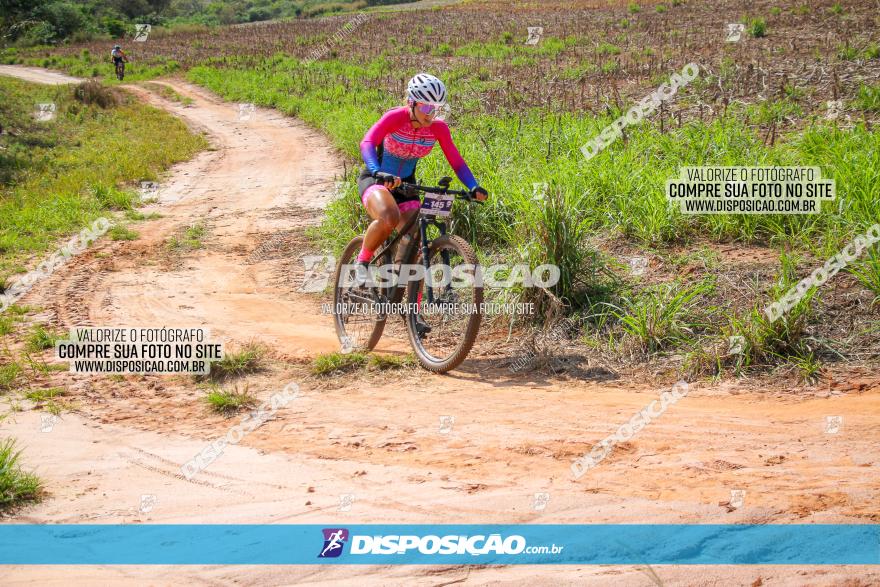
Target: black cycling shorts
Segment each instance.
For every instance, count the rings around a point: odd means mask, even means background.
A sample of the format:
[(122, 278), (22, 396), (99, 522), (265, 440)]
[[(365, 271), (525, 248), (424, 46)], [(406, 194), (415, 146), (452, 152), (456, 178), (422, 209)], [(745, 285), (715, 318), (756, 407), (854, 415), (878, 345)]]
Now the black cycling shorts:
[[(370, 187), (379, 182), (373, 176), (365, 166), (359, 176), (357, 181), (359, 197), (363, 203), (363, 197), (366, 190)], [(398, 205), (404, 202), (420, 202), (419, 195), (411, 196), (407, 196), (401, 193), (399, 189), (395, 189), (391, 193)], [(416, 183), (415, 175), (412, 175), (406, 178), (402, 178), (402, 181), (408, 183)]]

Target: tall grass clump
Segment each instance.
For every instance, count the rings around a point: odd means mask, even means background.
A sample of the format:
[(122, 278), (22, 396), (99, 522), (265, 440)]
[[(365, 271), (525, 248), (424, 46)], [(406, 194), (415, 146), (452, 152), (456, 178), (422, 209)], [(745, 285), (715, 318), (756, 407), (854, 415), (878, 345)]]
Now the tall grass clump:
[[(735, 313), (729, 317), (727, 326), (723, 329), (728, 336), (740, 336), (744, 340), (741, 352), (730, 358), (737, 368), (753, 366), (765, 366), (793, 360), (801, 360), (812, 355), (805, 343), (809, 322), (815, 314), (815, 305), (819, 299), (819, 292), (814, 286), (790, 309), (772, 322), (764, 311), (765, 305), (752, 307), (745, 315)], [(780, 272), (777, 280), (769, 293), (768, 302), (779, 300), (798, 280), (794, 258), (789, 255), (782, 255)]]
[(24, 503), (40, 501), (43, 490), (43, 483), (35, 474), (24, 471), (20, 463), (21, 451), (17, 450), (15, 439), (7, 438), (0, 442), (0, 510), (6, 511)]
[(859, 88), (856, 98), (854, 101), (854, 106), (859, 109), (868, 112), (880, 112), (880, 84), (868, 85), (863, 83)]
[(359, 370), (369, 363), (370, 359), (367, 354), (359, 352), (344, 353), (338, 352), (317, 355), (312, 363), (311, 370), (312, 374), (319, 376), (327, 376), (347, 373)]
[(204, 398), (205, 402), (211, 410), (225, 416), (229, 416), (239, 411), (255, 406), (257, 402), (257, 398), (250, 393), (247, 384), (240, 391), (237, 386), (233, 390), (228, 390), (217, 387), (211, 388)]
[(637, 296), (625, 297), (619, 306), (612, 306), (612, 313), (620, 322), (626, 335), (634, 339), (645, 352), (652, 353), (676, 346), (693, 338), (699, 325), (699, 319), (695, 311), (697, 305), (711, 289), (710, 285), (701, 282), (688, 287), (678, 283), (667, 283), (647, 288)]
[(754, 18), (749, 20), (748, 27), (748, 31), (751, 36), (755, 38), (761, 38), (766, 36), (766, 21), (762, 18)]
[(848, 271), (865, 287), (871, 291), (875, 296), (873, 303), (880, 303), (880, 255), (876, 248), (871, 248), (868, 253), (867, 258), (853, 266), (848, 267)]
[(210, 378), (214, 380), (223, 380), (242, 376), (260, 371), (264, 366), (264, 361), (267, 350), (264, 346), (253, 343), (244, 346), (235, 352), (227, 351), (221, 360), (212, 362), (210, 370)]
[(43, 325), (36, 324), (25, 339), (25, 348), (29, 351), (34, 352), (38, 352), (55, 347), (55, 342), (64, 337), (63, 336), (46, 329)]

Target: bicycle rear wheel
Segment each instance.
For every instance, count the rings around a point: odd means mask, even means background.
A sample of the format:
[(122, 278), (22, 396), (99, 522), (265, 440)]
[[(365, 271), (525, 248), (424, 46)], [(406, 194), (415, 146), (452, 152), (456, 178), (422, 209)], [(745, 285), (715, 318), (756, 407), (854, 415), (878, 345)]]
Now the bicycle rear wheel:
[(345, 353), (354, 350), (372, 350), (381, 338), (386, 323), (387, 317), (369, 309), (370, 304), (386, 302), (386, 292), (383, 288), (357, 285), (355, 277), (355, 267), (364, 237), (356, 237), (345, 247), (335, 271), (333, 312), (336, 332)]
[[(453, 369), (463, 362), (472, 348), (478, 334), (482, 315), (483, 288), (479, 282), (467, 284), (460, 280), (451, 280), (452, 275), (465, 269), (455, 270), (462, 265), (468, 265), (473, 269), (467, 273), (474, 275), (478, 264), (476, 256), (471, 246), (459, 236), (444, 235), (432, 241), (429, 250), (430, 267), (429, 271), (433, 305), (428, 304), (428, 279), (410, 281), (407, 288), (407, 298), (410, 308), (419, 305), (419, 314), (410, 312), (407, 316), (407, 326), (410, 342), (422, 367), (433, 372), (442, 373)], [(425, 327), (418, 324), (418, 314), (431, 329), (420, 337), (419, 330)]]

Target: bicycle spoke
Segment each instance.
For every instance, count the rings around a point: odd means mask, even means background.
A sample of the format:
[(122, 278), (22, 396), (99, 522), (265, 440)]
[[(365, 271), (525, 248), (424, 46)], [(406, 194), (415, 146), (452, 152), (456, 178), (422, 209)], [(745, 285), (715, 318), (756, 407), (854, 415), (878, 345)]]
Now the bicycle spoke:
[[(412, 327), (417, 333), (421, 329), (422, 335), (411, 339), (421, 360), (430, 365), (458, 364), (470, 349), (479, 323), (479, 306), (482, 300), (482, 289), (452, 277), (458, 274), (456, 268), (462, 265), (475, 265), (477, 259), (464, 241), (444, 236), (440, 246), (432, 247), (429, 271), (424, 279), (416, 284), (417, 291), (410, 291), (409, 302), (420, 302), (421, 319), (411, 318)], [(447, 370), (438, 365), (437, 370)]]
[[(360, 249), (361, 238), (357, 238), (348, 244), (339, 262), (334, 293), (333, 311), (335, 318), (336, 330), (344, 349), (370, 349), (376, 344), (384, 329), (386, 317), (376, 312), (377, 305), (385, 299), (380, 288), (359, 286), (355, 285), (355, 272), (350, 269), (356, 262), (356, 256)], [(349, 269), (343, 273), (343, 268)]]

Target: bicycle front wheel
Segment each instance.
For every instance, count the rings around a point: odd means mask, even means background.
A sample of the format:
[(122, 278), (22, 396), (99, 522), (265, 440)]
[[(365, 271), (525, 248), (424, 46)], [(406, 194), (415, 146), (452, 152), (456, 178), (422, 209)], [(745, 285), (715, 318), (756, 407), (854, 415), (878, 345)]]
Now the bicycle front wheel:
[(444, 235), (432, 241), (429, 250), (430, 267), (423, 278), (411, 281), (407, 288), (407, 297), (410, 308), (418, 307), (418, 312), (407, 313), (407, 328), (411, 344), (422, 367), (433, 372), (442, 373), (454, 369), (465, 360), (477, 337), (482, 315), (483, 288), (480, 281), (475, 279), (478, 265), (476, 256), (471, 246), (459, 236)]

